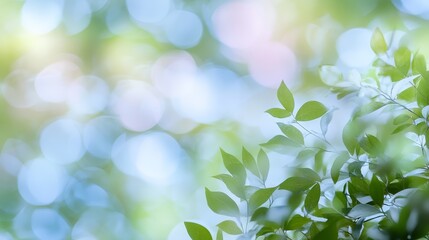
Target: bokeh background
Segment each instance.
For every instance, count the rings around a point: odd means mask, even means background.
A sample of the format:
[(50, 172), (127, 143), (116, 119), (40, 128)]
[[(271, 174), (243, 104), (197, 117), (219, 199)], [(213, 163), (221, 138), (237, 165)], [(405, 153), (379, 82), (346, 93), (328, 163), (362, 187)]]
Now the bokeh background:
[(0, 0), (0, 239), (188, 239), (182, 221), (193, 220), (213, 227), (220, 219), (206, 207), (203, 186), (219, 187), (211, 177), (222, 171), (219, 148), (238, 155), (244, 145), (254, 154), (262, 143), (278, 132), (275, 120), (263, 111), (278, 105), (274, 91), (283, 79), (300, 99), (317, 98), (323, 86), (317, 74), (322, 64), (335, 64), (341, 68), (366, 69), (376, 57), (368, 46), (372, 32), (378, 26), (392, 45), (406, 44), (429, 57), (429, 1), (421, 0), (301, 0), (93, 0)]

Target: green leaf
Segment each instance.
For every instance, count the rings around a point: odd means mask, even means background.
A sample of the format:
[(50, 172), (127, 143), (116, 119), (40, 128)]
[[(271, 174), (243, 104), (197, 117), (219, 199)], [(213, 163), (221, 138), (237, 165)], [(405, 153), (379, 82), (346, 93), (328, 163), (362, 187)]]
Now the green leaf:
[(370, 103), (365, 105), (360, 108), (358, 112), (355, 113), (355, 117), (359, 117), (364, 116), (373, 112), (379, 109), (384, 106), (385, 106), (385, 104), (380, 102), (370, 102)]
[(401, 47), (395, 51), (394, 56), (395, 66), (405, 75), (407, 74), (410, 68), (410, 64), (411, 54), (410, 50), (405, 47)]
[(315, 182), (314, 180), (303, 177), (290, 177), (284, 181), (279, 185), (279, 189), (287, 190), (293, 192), (298, 192), (306, 190), (310, 188)]
[(364, 218), (375, 215), (380, 213), (380, 210), (377, 208), (371, 205), (365, 204), (359, 204), (357, 205), (351, 209), (347, 216), (349, 216), (353, 218)]
[(222, 158), (226, 169), (236, 178), (244, 185), (246, 178), (246, 172), (244, 167), (242, 163), (234, 156), (228, 153), (227, 153), (221, 149)]
[(303, 146), (282, 135), (276, 135), (267, 142), (263, 144), (261, 144), (261, 146), (280, 153), (285, 153), (285, 154), (289, 153), (291, 149), (299, 148)]
[(287, 87), (283, 80), (278, 89), (277, 93), (277, 97), (279, 100), (281, 104), (285, 109), (287, 111), (291, 113), (293, 112), (294, 108), (294, 100), (293, 96), (291, 92)]
[(276, 189), (275, 187), (271, 188), (260, 189), (257, 191), (251, 196), (248, 205), (249, 203), (249, 210), (252, 214), (254, 210), (266, 202), (271, 197), (273, 193)]
[(321, 191), (320, 186), (317, 182), (309, 191), (305, 199), (304, 206), (307, 212), (309, 213), (311, 212), (318, 207), (318, 203), (320, 198)]
[(184, 222), (185, 226), (189, 236), (190, 236), (192, 240), (212, 240), (212, 237), (209, 231), (203, 226), (199, 224), (191, 222)]
[(305, 161), (315, 156), (315, 154), (314, 150), (309, 149), (305, 149), (298, 153), (298, 154), (296, 158), (297, 161)]
[(425, 76), (424, 77), (420, 77), (418, 78), (419, 80), (417, 88), (417, 102), (420, 108), (421, 107), (422, 108), (428, 105), (429, 105), (429, 74), (425, 74)]
[(393, 123), (394, 125), (398, 125), (406, 122), (412, 118), (407, 114), (401, 114), (399, 115), (393, 119)]
[(426, 72), (426, 61), (424, 55), (420, 54), (416, 54), (413, 59), (412, 64), (412, 68), (413, 74), (420, 74)]
[(321, 103), (316, 101), (309, 101), (305, 103), (304, 103), (298, 111), (296, 116), (296, 120), (299, 121), (308, 121), (316, 119), (320, 117), (327, 112), (327, 108)]
[(260, 176), (257, 164), (254, 158), (247, 149), (246, 150), (243, 146), (242, 151), (242, 158), (243, 164), (245, 167), (246, 168), (256, 176)]
[(308, 179), (314, 182), (321, 181), (321, 179), (319, 175), (316, 172), (309, 168), (297, 168), (296, 170), (295, 168), (294, 175), (296, 176), (303, 177)]
[(223, 234), (221, 230), (219, 228), (216, 235), (216, 240), (223, 240)]
[(284, 229), (287, 230), (296, 230), (301, 228), (306, 224), (312, 221), (311, 220), (311, 219), (302, 216), (298, 214), (296, 215), (295, 215), (285, 224)]
[(241, 234), (243, 233), (241, 229), (237, 226), (236, 222), (235, 222), (231, 220), (225, 220), (217, 225), (222, 231), (232, 235), (236, 235)]
[(288, 111), (284, 109), (278, 108), (271, 108), (266, 111), (266, 112), (270, 114), (272, 116), (278, 118), (285, 118), (291, 116), (291, 112)]
[(207, 202), (208, 205), (211, 210), (216, 213), (222, 215), (234, 217), (239, 217), (240, 215), (239, 209), (237, 205), (227, 194), (220, 192), (210, 191), (210, 190), (206, 188), (205, 190)]
[(223, 182), (230, 192), (234, 194), (236, 196), (244, 200), (246, 198), (244, 190), (244, 186), (241, 181), (237, 179), (230, 175), (226, 174), (220, 174), (212, 177), (215, 178)]
[(361, 131), (359, 126), (356, 121), (350, 120), (344, 127), (342, 134), (342, 136), (343, 142), (350, 154), (354, 154), (356, 147), (358, 142), (357, 139)]
[(388, 48), (385, 40), (384, 37), (379, 28), (376, 28), (372, 36), (370, 44), (373, 51), (378, 54), (382, 54), (386, 52)]
[(261, 173), (262, 181), (263, 179), (264, 183), (267, 178), (269, 170), (269, 166), (270, 166), (268, 157), (266, 153), (261, 149), (258, 154), (257, 160), (257, 164), (260, 172)]
[(383, 147), (383, 146), (379, 140), (374, 136), (369, 134), (367, 134), (360, 142), (360, 147), (364, 150), (371, 155), (376, 156), (378, 156), (384, 152)]
[(338, 180), (340, 173), (340, 171), (342, 167), (349, 159), (350, 158), (348, 153), (344, 152), (343, 152), (336, 158), (331, 168), (331, 177), (334, 183), (336, 183)]
[(381, 207), (383, 206), (384, 200), (385, 186), (383, 182), (379, 180), (377, 176), (375, 175), (373, 175), (372, 179), (369, 186), (369, 192), (371, 197), (376, 204)]
[(414, 124), (409, 123), (405, 123), (407, 124), (400, 125), (395, 128), (392, 132), (392, 134), (395, 134), (401, 132), (409, 127), (413, 125)]
[(290, 125), (282, 123), (277, 123), (277, 124), (280, 129), (285, 135), (286, 136), (297, 143), (303, 145), (304, 143), (304, 139), (303, 135), (300, 130), (299, 130), (295, 127), (292, 125)]
[(322, 230), (318, 233), (311, 239), (316, 240), (321, 240), (334, 239), (338, 239), (338, 231), (336, 227), (335, 228), (335, 224), (334, 224), (329, 225), (329, 226)]

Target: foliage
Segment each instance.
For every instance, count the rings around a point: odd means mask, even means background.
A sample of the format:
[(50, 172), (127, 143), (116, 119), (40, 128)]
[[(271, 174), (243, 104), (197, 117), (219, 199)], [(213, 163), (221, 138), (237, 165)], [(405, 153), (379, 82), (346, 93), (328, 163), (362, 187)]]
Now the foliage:
[[(370, 44), (377, 57), (372, 66), (362, 74), (352, 69), (347, 77), (336, 66), (324, 66), (320, 68), (320, 77), (340, 100), (352, 105), (353, 112), (343, 128), (340, 141), (328, 140), (326, 134), (339, 129), (327, 129), (335, 113), (319, 101), (309, 101), (297, 108), (293, 95), (284, 83), (280, 85), (277, 95), (282, 107), (268, 110), (269, 114), (284, 121), (277, 123), (283, 135), (278, 135), (261, 145), (263, 149), (255, 157), (243, 147), (241, 160), (231, 154), (221, 151), (224, 164), (229, 173), (213, 176), (224, 183), (230, 192), (247, 207), (240, 211), (237, 203), (227, 194), (206, 189), (206, 196), (209, 208), (214, 212), (229, 217), (218, 225), (217, 239), (223, 239), (222, 233), (237, 235), (239, 239), (406, 239), (429, 238), (429, 209), (426, 203), (428, 196), (429, 97), (429, 74), (424, 57), (418, 53), (412, 53), (408, 48), (389, 49), (382, 33), (377, 28)], [(293, 172), (273, 186), (266, 185), (270, 162), (266, 150), (291, 155), (295, 158)], [(316, 120), (320, 122), (319, 132), (305, 126), (303, 122)], [(209, 239), (200, 237), (187, 227), (193, 240)], [(208, 231), (198, 225), (202, 235)]]

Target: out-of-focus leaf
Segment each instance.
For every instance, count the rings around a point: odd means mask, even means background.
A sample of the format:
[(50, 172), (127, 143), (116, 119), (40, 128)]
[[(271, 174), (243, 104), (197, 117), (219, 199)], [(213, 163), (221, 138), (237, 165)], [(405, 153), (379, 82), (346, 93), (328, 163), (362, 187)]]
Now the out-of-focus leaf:
[(311, 212), (318, 207), (318, 203), (320, 198), (321, 191), (320, 186), (317, 182), (309, 191), (305, 199), (304, 206), (307, 212)]
[(382, 206), (383, 206), (384, 201), (384, 197), (385, 187), (384, 183), (379, 180), (376, 175), (373, 175), (372, 179), (369, 186), (369, 192), (371, 197), (376, 204), (381, 207)]
[(209, 231), (203, 226), (199, 224), (191, 222), (184, 222), (185, 226), (189, 236), (190, 236), (192, 240), (212, 240), (212, 237)]
[(242, 151), (242, 158), (243, 164), (245, 167), (246, 168), (256, 176), (260, 176), (257, 164), (254, 158), (247, 149), (246, 150), (243, 146)]
[(369, 134), (368, 134), (359, 142), (361, 148), (371, 155), (376, 156), (377, 156), (383, 153), (384, 152), (382, 143), (374, 136)]
[(222, 231), (232, 235), (236, 235), (241, 234), (243, 233), (241, 229), (237, 226), (236, 222), (235, 222), (231, 220), (225, 220), (217, 225)]
[(278, 118), (285, 118), (290, 116), (291, 114), (292, 113), (284, 109), (278, 108), (271, 108), (266, 111), (266, 112), (270, 114), (272, 116)]
[(242, 199), (246, 199), (245, 193), (244, 190), (244, 185), (238, 180), (232, 176), (227, 174), (220, 174), (212, 177), (218, 179), (223, 182), (228, 189), (232, 193), (238, 197)]
[(257, 191), (251, 196), (248, 205), (249, 203), (249, 211), (252, 212), (257, 208), (266, 202), (272, 195), (276, 188), (272, 187), (274, 188), (269, 188), (261, 189)]
[(375, 215), (380, 213), (380, 210), (377, 208), (371, 205), (365, 204), (359, 204), (357, 205), (351, 209), (347, 216), (349, 216), (353, 218), (364, 218)]
[(340, 171), (342, 167), (349, 159), (350, 158), (348, 153), (347, 152), (343, 152), (336, 158), (331, 168), (331, 177), (335, 184), (337, 182), (340, 174)]
[(223, 215), (234, 217), (238, 217), (240, 214), (239, 209), (236, 203), (227, 195), (225, 193), (212, 191), (206, 188), (205, 191), (206, 195), (207, 203), (210, 209), (214, 212), (218, 214)]
[(264, 181), (266, 180), (268, 175), (269, 169), (270, 166), (268, 157), (266, 153), (261, 149), (258, 154), (257, 160), (257, 164), (260, 172), (261, 174), (262, 180)]
[(359, 117), (364, 116), (373, 112), (379, 109), (384, 106), (385, 106), (385, 104), (380, 102), (370, 102), (370, 103), (365, 105), (360, 108), (358, 112), (355, 113), (355, 117)]
[(359, 125), (355, 122), (356, 121), (350, 120), (345, 126), (343, 130), (342, 135), (343, 142), (350, 154), (354, 154), (356, 147), (357, 143), (358, 143), (357, 139), (360, 133)]
[(287, 154), (291, 149), (295, 149), (303, 146), (294, 141), (282, 135), (277, 135), (272, 138), (266, 143), (260, 145), (274, 151)]
[(327, 108), (321, 103), (316, 101), (309, 101), (305, 103), (304, 103), (298, 111), (296, 115), (296, 120), (299, 121), (308, 121), (316, 119), (320, 117), (327, 112)]
[(275, 231), (275, 229), (268, 227), (264, 226), (256, 233), (256, 237), (262, 236), (268, 233), (271, 233)]
[(216, 236), (216, 240), (223, 240), (223, 235), (222, 230), (218, 229)]
[(302, 216), (298, 214), (296, 214), (287, 222), (286, 223), (284, 227), (285, 230), (296, 230), (302, 228), (303, 226), (311, 221), (311, 219)]
[(246, 178), (246, 172), (244, 167), (242, 163), (234, 156), (226, 152), (221, 149), (222, 158), (226, 169), (236, 178), (244, 185)]
[(312, 239), (317, 240), (337, 239), (338, 239), (338, 231), (336, 227), (335, 228), (335, 224), (334, 224), (329, 225), (329, 226), (322, 230), (313, 237)]
[(299, 144), (304, 144), (304, 139), (303, 135), (300, 130), (299, 130), (295, 127), (292, 125), (281, 123), (277, 123), (277, 124), (282, 132), (289, 138)]
[(319, 74), (322, 81), (326, 84), (330, 86), (334, 86), (338, 83), (342, 82), (343, 80), (343, 76), (341, 72), (336, 66), (324, 65), (319, 68)]
[(394, 52), (394, 57), (395, 65), (402, 73), (406, 75), (408, 72), (410, 68), (411, 58), (411, 53), (409, 49), (405, 47), (401, 47)]
[(419, 78), (417, 89), (417, 101), (418, 105), (422, 108), (428, 105), (429, 105), (429, 72), (428, 74), (424, 74), (424, 77), (419, 77), (418, 80)]
[(325, 136), (327, 132), (328, 128), (329, 125), (332, 119), (333, 115), (333, 110), (329, 111), (325, 114), (322, 117), (320, 121), (320, 127), (323, 135)]
[(295, 168), (294, 175), (296, 176), (303, 177), (308, 179), (314, 182), (321, 181), (321, 179), (319, 175), (316, 172), (309, 168), (297, 168), (296, 170)]
[(424, 55), (420, 54), (416, 54), (413, 59), (412, 64), (412, 68), (413, 74), (420, 74), (426, 72), (426, 61)]
[(284, 82), (282, 82), (279, 87), (277, 92), (277, 96), (281, 104), (285, 109), (287, 111), (291, 113), (293, 112), (294, 108), (294, 99), (292, 94), (290, 90), (289, 90)]
[(315, 182), (313, 179), (309, 179), (304, 177), (290, 177), (284, 181), (279, 185), (279, 189), (282, 189), (287, 190), (293, 192), (298, 192), (306, 190), (310, 188)]
[(400, 115), (399, 115), (393, 119), (393, 124), (398, 125), (403, 123), (411, 119), (411, 117), (407, 114), (402, 114)]
[(373, 33), (371, 40), (370, 45), (373, 51), (378, 54), (382, 54), (386, 52), (388, 48), (386, 42), (382, 33), (379, 28), (376, 28)]

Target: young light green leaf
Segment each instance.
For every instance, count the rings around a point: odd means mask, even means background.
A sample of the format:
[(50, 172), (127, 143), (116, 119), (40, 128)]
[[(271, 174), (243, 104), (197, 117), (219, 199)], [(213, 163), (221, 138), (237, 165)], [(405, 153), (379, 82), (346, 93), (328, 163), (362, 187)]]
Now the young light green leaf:
[(399, 115), (393, 119), (393, 123), (394, 125), (398, 125), (404, 123), (412, 118), (407, 114), (402, 114), (400, 115)]
[(365, 204), (359, 204), (352, 208), (348, 214), (349, 217), (356, 218), (364, 218), (375, 215), (380, 213), (380, 210), (377, 208), (371, 205)]
[(242, 151), (242, 160), (245, 167), (246, 168), (256, 176), (260, 176), (257, 164), (254, 158), (247, 149), (246, 150), (243, 146)]
[(339, 83), (343, 81), (343, 75), (339, 69), (335, 66), (324, 65), (319, 68), (319, 74), (321, 79), (326, 85), (330, 86), (334, 86)]
[(216, 236), (216, 240), (223, 240), (223, 234), (221, 229), (218, 229)]
[(321, 179), (319, 175), (316, 172), (309, 168), (296, 168), (294, 172), (294, 176), (297, 176), (306, 178), (314, 182), (321, 181)]
[(386, 52), (388, 48), (385, 40), (384, 37), (379, 28), (376, 28), (372, 36), (370, 44), (373, 51), (378, 54), (382, 54)]
[(358, 142), (357, 139), (360, 133), (360, 128), (359, 126), (355, 121), (351, 120), (344, 126), (343, 130), (342, 135), (343, 142), (350, 154), (354, 154), (356, 147)]
[(285, 83), (282, 81), (279, 88), (278, 87), (277, 96), (281, 104), (285, 109), (287, 111), (291, 113), (293, 112), (294, 108), (294, 100), (293, 96), (291, 92), (287, 87)]
[(185, 226), (189, 236), (190, 236), (192, 240), (212, 240), (212, 237), (209, 231), (203, 226), (199, 224), (191, 222), (184, 222)]
[(421, 107), (422, 108), (428, 105), (429, 105), (429, 74), (424, 74), (424, 75), (418, 78), (419, 79), (417, 89), (417, 102), (420, 108)]
[(294, 215), (288, 222), (287, 221), (284, 227), (285, 230), (296, 230), (302, 228), (303, 226), (311, 221), (312, 220), (306, 217), (300, 216), (302, 215), (296, 214), (298, 215)]
[(284, 109), (278, 108), (271, 108), (266, 111), (266, 112), (270, 114), (272, 116), (278, 118), (285, 118), (291, 116), (291, 112), (288, 111)]
[(401, 125), (400, 125), (395, 128), (392, 132), (392, 134), (395, 134), (401, 132), (411, 126), (412, 126), (414, 125), (410, 123), (406, 123)]
[(381, 181), (378, 179), (376, 175), (373, 175), (372, 179), (369, 186), (369, 191), (370, 195), (373, 200), (378, 206), (382, 207), (384, 202), (385, 184)]
[(379, 102), (370, 102), (370, 103), (363, 106), (355, 113), (355, 117), (359, 117), (364, 116), (373, 112), (379, 109), (384, 106), (386, 106), (386, 104)]
[(246, 172), (244, 167), (242, 163), (234, 156), (228, 153), (227, 153), (221, 149), (221, 153), (223, 161), (224, 164), (226, 169), (237, 179), (244, 185), (246, 178)]
[(316, 182), (312, 179), (310, 179), (303, 177), (290, 177), (284, 181), (279, 185), (279, 189), (287, 190), (293, 192), (300, 192), (308, 189)]
[(331, 177), (334, 183), (336, 183), (338, 180), (340, 173), (340, 171), (342, 167), (349, 159), (350, 158), (348, 153), (347, 152), (343, 152), (336, 158), (331, 168)]
[(231, 220), (225, 220), (217, 225), (222, 231), (232, 235), (236, 235), (241, 234), (243, 233), (241, 229), (237, 226), (236, 222), (235, 222)]
[(296, 120), (299, 121), (308, 121), (316, 119), (320, 117), (327, 112), (327, 108), (321, 103), (316, 101), (309, 101), (305, 103), (304, 103), (298, 111), (296, 116)]
[(257, 159), (257, 163), (261, 176), (262, 179), (265, 183), (265, 179), (266, 181), (268, 175), (269, 169), (270, 166), (268, 157), (266, 153), (261, 149), (258, 154)]
[(251, 196), (248, 205), (249, 203), (249, 210), (252, 214), (254, 210), (266, 202), (271, 197), (273, 193), (276, 189), (275, 187), (271, 188), (260, 189), (257, 191)]
[(413, 59), (412, 64), (412, 68), (413, 74), (420, 74), (426, 72), (426, 61), (424, 55), (420, 54), (416, 54)]
[(359, 143), (361, 148), (371, 155), (376, 156), (378, 156), (384, 152), (382, 143), (374, 136), (369, 134), (367, 134)]
[(226, 174), (220, 174), (212, 177), (215, 178), (223, 182), (230, 192), (241, 199), (246, 199), (245, 193), (244, 190), (244, 185), (240, 181), (242, 180), (239, 180), (230, 175)]
[(304, 206), (307, 212), (309, 213), (311, 212), (318, 207), (318, 203), (320, 198), (321, 191), (320, 186), (317, 182), (309, 191), (305, 199)]
[(402, 73), (405, 75), (408, 74), (409, 68), (410, 70), (410, 65), (411, 53), (409, 49), (405, 47), (401, 47), (394, 52), (394, 57), (395, 65), (400, 71)]
[(310, 149), (305, 149), (300, 152), (299, 153), (296, 158), (297, 161), (305, 161), (315, 156), (315, 151)]
[(208, 205), (211, 210), (216, 213), (222, 215), (234, 217), (239, 217), (240, 215), (239, 209), (236, 203), (227, 195), (225, 193), (212, 191), (206, 188), (205, 190), (207, 202)]
[(261, 144), (261, 146), (280, 153), (284, 153), (286, 154), (290, 152), (290, 150), (302, 147), (303, 146), (282, 135), (277, 135), (270, 139), (267, 143)]
[(282, 123), (278, 122), (277, 124), (280, 129), (285, 135), (286, 136), (297, 143), (303, 145), (304, 143), (304, 139), (303, 135), (300, 130), (299, 130), (295, 127), (292, 125)]

